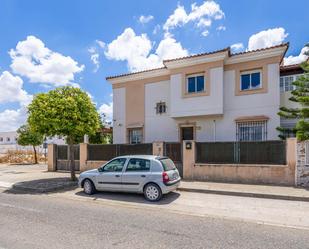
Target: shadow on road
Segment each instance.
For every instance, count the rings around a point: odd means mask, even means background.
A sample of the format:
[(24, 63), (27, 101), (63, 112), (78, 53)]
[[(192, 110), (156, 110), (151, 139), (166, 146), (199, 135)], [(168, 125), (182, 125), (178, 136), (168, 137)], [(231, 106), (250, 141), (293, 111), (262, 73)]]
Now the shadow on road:
[(134, 203), (140, 203), (152, 205), (165, 205), (169, 204), (174, 201), (180, 197), (180, 194), (177, 192), (170, 192), (169, 194), (163, 195), (162, 199), (158, 202), (150, 202), (146, 200), (142, 194), (129, 193), (111, 192), (98, 192), (93, 195), (88, 195), (83, 192), (84, 191), (80, 191), (74, 194), (84, 197), (89, 198), (89, 200), (99, 200), (97, 199), (106, 200), (110, 200), (127, 202)]
[(78, 186), (77, 187), (77, 182), (71, 181), (69, 177), (58, 177), (60, 178), (55, 178), (39, 179), (35, 180), (18, 182), (14, 184), (11, 188), (4, 191), (4, 193), (17, 194), (45, 194), (53, 192), (64, 192), (76, 189)]

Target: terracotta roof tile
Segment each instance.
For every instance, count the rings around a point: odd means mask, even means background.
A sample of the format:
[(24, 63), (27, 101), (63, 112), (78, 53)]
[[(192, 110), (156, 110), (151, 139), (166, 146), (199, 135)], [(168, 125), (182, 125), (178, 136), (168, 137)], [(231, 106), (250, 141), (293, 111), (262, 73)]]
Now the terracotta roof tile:
[[(288, 41), (287, 43), (282, 43), (282, 44), (270, 47), (264, 48), (248, 51), (241, 52), (237, 53), (231, 53), (230, 48), (230, 47), (225, 48), (223, 49), (210, 52), (196, 54), (183, 57), (175, 58), (173, 59), (163, 60), (163, 63), (168, 62), (186, 59), (198, 57), (206, 55), (209, 55), (222, 52), (228, 51), (230, 57), (244, 54), (251, 53), (268, 50), (270, 49), (282, 47), (286, 46), (290, 46), (289, 45)], [(129, 73), (122, 74), (113, 76), (110, 76), (106, 77), (106, 80), (122, 77), (132, 75), (138, 74), (146, 72), (150, 72), (153, 71), (168, 68), (165, 66), (162, 67), (145, 70)]]
[(289, 46), (289, 42), (285, 43), (283, 43), (275, 46), (263, 48), (259, 49), (246, 51), (237, 53), (230, 54), (230, 56), (234, 56), (244, 54), (257, 52), (262, 51), (268, 50), (281, 47), (288, 46)]
[(132, 72), (133, 73), (129, 73), (119, 74), (121, 75), (110, 76), (106, 77), (106, 81), (107, 80), (115, 78), (122, 77), (126, 76), (133, 75), (141, 73), (153, 71), (167, 68), (164, 66), (165, 67), (154, 68), (140, 71)]
[(209, 55), (222, 52), (229, 51), (230, 51), (230, 48), (228, 47), (226, 48), (210, 52), (201, 53), (187, 56), (171, 59), (165, 60), (163, 60), (163, 63), (168, 62), (180, 60), (185, 59), (191, 58), (198, 57), (206, 55)]

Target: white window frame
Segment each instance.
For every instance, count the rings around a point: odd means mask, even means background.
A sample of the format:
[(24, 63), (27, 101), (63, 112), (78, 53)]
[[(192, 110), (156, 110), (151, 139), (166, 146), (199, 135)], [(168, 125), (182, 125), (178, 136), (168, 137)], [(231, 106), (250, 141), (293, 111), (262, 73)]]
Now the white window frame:
[[(301, 74), (296, 74), (288, 75), (280, 76), (279, 84), (280, 90), (280, 92), (289, 92), (293, 90), (295, 90), (295, 86), (294, 85), (292, 90), (290, 90), (286, 91), (285, 89), (286, 85), (285, 78), (288, 77), (293, 77), (293, 81), (290, 83), (294, 83), (292, 82), (296, 81), (297, 77), (304, 75), (303, 73)], [(282, 78), (283, 80), (283, 85), (281, 88), (280, 82)], [(287, 88), (290, 89), (290, 86)]]
[[(186, 75), (186, 93), (189, 94), (196, 94), (206, 92), (206, 77), (204, 73), (198, 73), (194, 74)], [(192, 77), (195, 77), (195, 79), (199, 76), (203, 76), (204, 78), (204, 87), (203, 91), (201, 91), (189, 92), (189, 83), (188, 79)], [(197, 90), (197, 80), (195, 80), (195, 86)]]
[[(138, 144), (143, 143), (143, 128), (129, 128), (128, 131), (129, 144)], [(137, 130), (141, 131), (140, 141), (135, 140), (134, 142), (133, 138), (133, 134), (131, 134), (135, 131), (137, 131)]]
[[(261, 89), (263, 86), (263, 79), (262, 75), (263, 77), (262, 70), (260, 69), (256, 69), (258, 70), (242, 71), (240, 74), (240, 80), (239, 78), (240, 82), (239, 87), (240, 87), (240, 91), (247, 91)], [(260, 73), (260, 83), (259, 87), (251, 87), (251, 74), (253, 74), (254, 73)], [(250, 88), (248, 89), (242, 89), (242, 75), (247, 75), (245, 74), (250, 74)]]

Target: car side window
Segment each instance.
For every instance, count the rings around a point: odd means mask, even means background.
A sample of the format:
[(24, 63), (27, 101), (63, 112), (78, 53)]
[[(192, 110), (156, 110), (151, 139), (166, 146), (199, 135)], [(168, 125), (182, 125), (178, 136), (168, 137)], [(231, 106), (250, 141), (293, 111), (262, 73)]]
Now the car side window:
[(113, 160), (105, 165), (103, 168), (103, 172), (121, 172), (125, 164), (126, 160), (126, 158), (119, 158), (114, 160)]
[(126, 172), (139, 171), (150, 171), (150, 160), (142, 159), (133, 158), (129, 160), (126, 170)]

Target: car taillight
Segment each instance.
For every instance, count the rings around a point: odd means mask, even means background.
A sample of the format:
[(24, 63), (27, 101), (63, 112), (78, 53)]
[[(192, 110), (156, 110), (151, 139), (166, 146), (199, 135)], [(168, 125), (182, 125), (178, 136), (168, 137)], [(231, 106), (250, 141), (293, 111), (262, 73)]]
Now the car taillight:
[(166, 183), (170, 181), (168, 174), (165, 172), (162, 173), (163, 183)]

